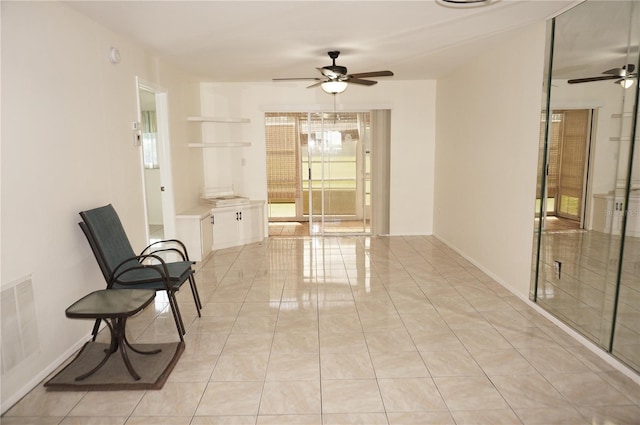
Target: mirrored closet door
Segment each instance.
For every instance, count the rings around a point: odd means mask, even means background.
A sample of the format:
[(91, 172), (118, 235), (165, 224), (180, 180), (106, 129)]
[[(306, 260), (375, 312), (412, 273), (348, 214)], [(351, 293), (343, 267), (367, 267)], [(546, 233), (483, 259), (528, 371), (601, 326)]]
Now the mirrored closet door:
[(601, 2), (588, 0), (550, 21), (548, 32), (548, 64), (542, 112), (531, 292), (531, 298), (556, 317), (635, 370), (640, 371), (640, 161), (638, 138), (638, 79), (640, 32), (640, 1)]

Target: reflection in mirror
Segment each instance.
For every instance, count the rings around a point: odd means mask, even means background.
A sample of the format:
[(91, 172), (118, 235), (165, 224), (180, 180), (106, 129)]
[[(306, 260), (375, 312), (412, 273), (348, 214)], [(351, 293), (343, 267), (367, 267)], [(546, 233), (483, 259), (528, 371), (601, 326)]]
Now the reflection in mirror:
[(640, 157), (634, 150), (638, 94), (637, 78), (640, 12), (640, 3), (636, 1), (599, 2), (586, 1), (554, 19), (550, 25), (548, 35), (549, 64), (543, 104), (538, 180), (531, 297), (545, 309), (598, 345), (635, 369), (640, 371), (640, 251), (637, 246), (640, 235)]
[[(626, 215), (623, 232), (624, 236), (622, 248), (619, 287), (616, 305), (612, 353), (617, 357), (637, 370), (640, 370), (640, 178), (640, 120), (638, 114), (638, 91), (636, 91), (636, 98), (634, 104), (627, 98), (625, 111), (634, 111), (626, 114), (636, 114), (635, 131), (628, 140), (621, 140), (621, 143), (631, 142), (629, 153), (631, 159), (629, 163), (630, 171), (628, 175), (629, 180), (626, 185), (628, 189), (624, 194), (624, 200), (620, 201), (628, 206), (622, 210)], [(640, 33), (640, 19), (635, 20), (635, 34)]]

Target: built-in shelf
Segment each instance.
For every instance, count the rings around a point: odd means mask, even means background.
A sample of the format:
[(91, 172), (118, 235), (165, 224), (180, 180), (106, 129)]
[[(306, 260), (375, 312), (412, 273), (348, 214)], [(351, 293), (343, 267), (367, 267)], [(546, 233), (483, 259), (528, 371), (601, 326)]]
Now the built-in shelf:
[(195, 122), (202, 122), (235, 123), (250, 123), (250, 119), (246, 118), (222, 117), (197, 116), (189, 116), (186, 121)]
[[(207, 123), (228, 123), (233, 124), (238, 123), (242, 124), (246, 123), (250, 123), (250, 119), (246, 118), (224, 117), (202, 116), (188, 116), (186, 120), (190, 122)], [(234, 147), (246, 147), (251, 146), (251, 142), (195, 142), (193, 143), (188, 143), (188, 147), (193, 148), (211, 148)]]
[[(626, 142), (631, 140), (631, 137), (617, 137), (613, 136), (608, 139), (612, 142), (619, 142), (624, 141)], [(637, 137), (636, 138), (636, 142), (640, 141), (640, 136), (639, 136)]]
[(624, 112), (626, 113), (621, 113), (611, 114), (611, 117), (612, 119), (615, 118), (631, 117), (633, 116), (631, 112)]
[[(611, 121), (611, 125), (613, 129), (619, 130), (621, 136), (610, 136), (609, 139), (612, 142), (627, 142), (631, 140), (632, 124), (633, 113), (629, 112), (625, 112), (621, 113), (610, 114)], [(640, 137), (640, 135), (636, 136), (636, 142)]]
[(204, 143), (189, 143), (187, 147), (196, 148), (210, 148), (231, 147), (246, 147), (251, 146), (251, 142), (206, 142)]

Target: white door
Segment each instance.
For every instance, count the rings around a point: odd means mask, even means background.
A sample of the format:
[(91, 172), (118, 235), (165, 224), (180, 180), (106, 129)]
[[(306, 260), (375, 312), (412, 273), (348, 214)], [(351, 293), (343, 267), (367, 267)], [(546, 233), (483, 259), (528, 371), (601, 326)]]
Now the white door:
[(175, 213), (171, 173), (170, 141), (169, 136), (167, 91), (151, 83), (137, 79), (138, 93), (138, 115), (139, 136), (142, 160), (141, 164), (145, 189), (145, 218), (147, 225), (147, 238), (149, 242), (159, 239), (175, 238)]

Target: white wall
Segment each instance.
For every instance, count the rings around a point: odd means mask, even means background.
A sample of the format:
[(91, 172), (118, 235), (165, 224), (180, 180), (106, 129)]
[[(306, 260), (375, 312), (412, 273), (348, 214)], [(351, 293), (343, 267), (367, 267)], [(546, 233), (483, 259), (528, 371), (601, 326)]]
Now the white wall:
[[(198, 104), (197, 91), (188, 76), (173, 67), (159, 62), (140, 47), (110, 32), (59, 2), (1, 2), (2, 58), (1, 259), (1, 280), (3, 288), (24, 276), (31, 276), (37, 314), (38, 349), (1, 376), (2, 412), (8, 408), (85, 342), (92, 325), (86, 321), (70, 320), (64, 316), (64, 309), (91, 290), (103, 288), (105, 284), (88, 245), (77, 224), (79, 211), (110, 203), (116, 207), (136, 250), (145, 245), (142, 174), (139, 148), (133, 146), (131, 124), (137, 117), (135, 76), (154, 81), (168, 89), (175, 187), (177, 192), (176, 208), (193, 203), (197, 193), (191, 189), (194, 181), (202, 181), (201, 155), (184, 147), (186, 127), (184, 118), (189, 105)], [(116, 66), (107, 61), (109, 46), (118, 46), (123, 61)]]
[[(432, 233), (433, 210), (435, 125), (435, 81), (400, 81), (392, 79), (383, 79), (374, 87), (351, 86), (336, 98), (337, 110), (391, 109), (390, 234), (400, 235)], [(207, 149), (205, 153), (205, 185), (210, 186), (227, 186), (232, 184), (237, 192), (255, 199), (266, 199), (266, 158), (264, 113), (282, 111), (333, 110), (333, 98), (319, 89), (306, 89), (306, 83), (204, 83), (201, 90), (202, 115), (245, 117), (251, 119), (251, 123), (229, 129), (227, 124), (205, 124), (207, 137), (220, 137), (224, 142), (226, 137), (235, 137), (252, 142), (251, 148), (219, 149)]]
[(545, 23), (540, 23), (523, 29), (505, 34), (494, 42), (487, 54), (473, 59), (463, 67), (438, 81), (437, 114), (434, 234), (460, 252), (494, 278), (524, 297), (528, 296), (530, 278), (536, 179), (545, 37)]

